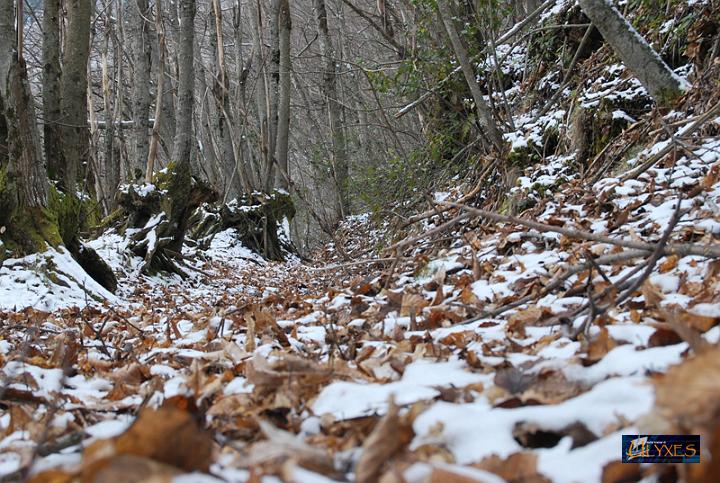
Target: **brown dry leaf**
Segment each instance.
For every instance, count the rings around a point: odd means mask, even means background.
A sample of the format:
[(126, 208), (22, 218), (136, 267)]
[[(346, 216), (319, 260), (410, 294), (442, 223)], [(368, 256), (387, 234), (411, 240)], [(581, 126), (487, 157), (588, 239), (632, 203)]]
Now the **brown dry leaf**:
[(511, 455), (504, 459), (494, 454), (482, 460), (480, 463), (472, 466), (496, 474), (504, 479), (509, 483), (549, 483), (549, 479), (538, 472), (537, 465), (537, 455), (529, 452), (519, 452)]
[(718, 320), (716, 317), (706, 316), (691, 312), (692, 308), (688, 310), (678, 310), (676, 313), (676, 320), (680, 323), (691, 327), (701, 332), (705, 332), (709, 330), (713, 327), (718, 324)]
[(586, 360), (589, 362), (596, 362), (603, 358), (607, 353), (618, 345), (616, 341), (609, 336), (609, 333), (606, 327), (602, 327), (599, 333), (592, 339), (590, 341), (588, 345)]
[(50, 469), (52, 470), (43, 471), (32, 476), (27, 481), (27, 483), (68, 483), (76, 481), (76, 474), (57, 469)]
[(701, 335), (703, 327), (706, 327), (707, 317), (697, 316), (701, 318), (694, 317), (695, 314), (688, 315), (688, 311), (675, 307), (665, 310), (661, 310), (660, 313), (665, 319), (668, 326), (697, 353), (701, 352), (709, 345), (705, 339)]
[(550, 313), (547, 307), (532, 306), (526, 309), (518, 311), (508, 317), (508, 324), (517, 325), (519, 324), (524, 325), (533, 325), (541, 320)]
[(211, 462), (213, 441), (211, 435), (201, 427), (197, 417), (186, 410), (181, 409), (173, 405), (167, 404), (157, 410), (149, 408), (143, 409), (137, 419), (129, 429), (114, 440), (114, 452), (119, 455), (126, 454), (148, 458), (189, 471), (207, 471)]
[(648, 280), (646, 280), (641, 288), (641, 291), (645, 301), (645, 308), (653, 308), (658, 307), (660, 303), (664, 298), (660, 290), (653, 283)]
[(639, 423), (643, 434), (698, 434), (709, 436), (720, 424), (718, 417), (720, 413), (720, 386), (717, 382), (720, 378), (720, 347), (714, 346), (679, 364), (670, 367), (666, 374), (655, 379), (655, 409)]
[(383, 465), (397, 452), (408, 444), (412, 438), (413, 434), (411, 426), (400, 418), (398, 405), (397, 407), (392, 398), (389, 403), (388, 412), (380, 420), (372, 432), (363, 443), (362, 451), (356, 466), (356, 482), (361, 483), (371, 483), (377, 481), (382, 471)]
[(130, 454), (123, 454), (98, 461), (82, 469), (80, 483), (104, 483), (108, 482), (119, 483), (170, 483), (174, 477), (184, 473), (178, 468), (150, 459)]
[(606, 464), (603, 468), (601, 483), (622, 483), (638, 481), (642, 478), (641, 466), (638, 464), (625, 464), (618, 460)]
[(498, 478), (483, 472), (485, 471), (469, 467), (465, 467), (449, 464), (437, 464), (432, 467), (432, 472), (426, 480), (427, 483), (486, 483), (489, 481), (494, 481)]
[(127, 365), (122, 366), (111, 373), (107, 376), (115, 383), (122, 383), (132, 385), (138, 385), (150, 378), (151, 375), (149, 369), (145, 366), (137, 362), (134, 362)]
[(648, 343), (648, 347), (658, 347), (672, 345), (682, 342), (682, 338), (678, 335), (676, 331), (669, 327), (658, 327), (653, 333), (650, 337)]
[(429, 304), (422, 295), (411, 293), (405, 293), (402, 298), (400, 313), (401, 316), (406, 316), (410, 315), (411, 311), (416, 314), (420, 314), (423, 308), (428, 306)]
[(677, 267), (679, 258), (677, 255), (672, 255), (667, 257), (666, 257), (664, 261), (658, 266), (658, 271), (661, 273), (666, 273), (672, 270)]
[(568, 380), (562, 371), (548, 370), (540, 373), (537, 378), (529, 389), (522, 393), (521, 399), (526, 402), (533, 401), (543, 404), (557, 404), (580, 394), (583, 389), (580, 383)]

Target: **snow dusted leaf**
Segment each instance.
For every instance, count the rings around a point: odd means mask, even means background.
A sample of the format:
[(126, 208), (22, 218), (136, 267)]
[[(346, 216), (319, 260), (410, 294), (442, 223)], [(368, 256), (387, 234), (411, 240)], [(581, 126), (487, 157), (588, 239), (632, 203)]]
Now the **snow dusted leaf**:
[(284, 466), (288, 460), (310, 470), (326, 475), (337, 475), (333, 459), (327, 451), (309, 445), (290, 432), (277, 428), (268, 422), (261, 420), (259, 425), (267, 440), (261, 441), (252, 445), (247, 458), (244, 463), (247, 467), (261, 467), (264, 473), (273, 474), (281, 474)]

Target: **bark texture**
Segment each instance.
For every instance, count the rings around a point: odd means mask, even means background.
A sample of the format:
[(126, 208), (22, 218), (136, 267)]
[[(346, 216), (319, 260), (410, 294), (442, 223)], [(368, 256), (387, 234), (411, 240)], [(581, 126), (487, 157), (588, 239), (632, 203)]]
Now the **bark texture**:
[(43, 96), (43, 108), (44, 122), (43, 126), (44, 140), (44, 152), (48, 167), (48, 173), (51, 179), (58, 180), (64, 164), (61, 127), (60, 123), (61, 117), (60, 95), (61, 83), (60, 46), (60, 12), (61, 0), (45, 0), (43, 16), (43, 84), (42, 88)]

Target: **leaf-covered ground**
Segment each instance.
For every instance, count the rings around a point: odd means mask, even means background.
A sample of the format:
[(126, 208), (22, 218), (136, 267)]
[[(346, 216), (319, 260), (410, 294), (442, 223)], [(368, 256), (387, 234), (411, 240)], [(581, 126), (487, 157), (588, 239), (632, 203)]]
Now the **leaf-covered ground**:
[[(546, 224), (547, 230), (530, 229), (513, 223), (488, 223), (471, 216), (456, 222), (456, 241), (429, 261), (422, 251), (434, 235), (420, 236), (410, 246), (408, 257), (381, 264), (331, 261), (311, 267), (297, 261), (270, 265), (233, 243), (232, 233), (219, 234), (208, 253), (187, 251), (193, 267), (191, 280), (138, 277), (130, 264), (115, 302), (46, 311), (31, 308), (5, 313), (0, 335), (2, 358), (0, 472), (16, 479), (35, 474), (38, 481), (125, 481), (129, 466), (142, 477), (166, 477), (194, 471), (192, 479), (246, 481), (269, 475), (289, 481), (622, 481), (658, 471), (620, 463), (620, 435), (655, 428), (673, 429), (678, 409), (673, 395), (684, 394), (683, 404), (697, 404), (702, 425), (715, 417), (707, 396), (715, 387), (696, 393), (682, 389), (686, 374), (669, 389), (658, 375), (695, 352), (703, 353), (720, 339), (717, 260), (682, 252), (689, 246), (718, 248), (713, 236), (720, 231), (720, 185), (715, 181), (720, 143), (707, 139), (669, 168), (654, 168), (634, 179), (604, 178), (588, 191), (569, 186), (539, 204), (524, 218)], [(376, 242), (362, 217), (347, 222), (345, 245), (351, 255)], [(615, 241), (651, 244), (645, 250), (576, 238), (551, 231), (558, 227), (610, 236)], [(123, 241), (110, 233), (93, 243), (108, 259)], [(424, 221), (425, 234), (461, 213), (455, 208)], [(437, 194), (443, 208), (458, 194)], [(665, 407), (654, 408), (656, 392), (663, 395)], [(648, 268), (658, 245), (664, 253)], [(333, 258), (332, 245), (323, 253), (326, 261)]]

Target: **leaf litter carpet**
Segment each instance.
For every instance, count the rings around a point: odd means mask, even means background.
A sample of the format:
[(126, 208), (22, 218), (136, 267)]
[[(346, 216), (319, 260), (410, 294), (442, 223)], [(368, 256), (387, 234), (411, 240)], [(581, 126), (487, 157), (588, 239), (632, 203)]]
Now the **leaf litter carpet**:
[[(551, 228), (539, 230), (513, 223), (489, 223), (469, 214), (456, 222), (452, 244), (433, 243), (434, 229), (461, 213), (457, 207), (423, 221), (421, 232), (393, 263), (357, 263), (379, 239), (364, 217), (350, 218), (343, 228), (345, 251), (356, 263), (343, 263), (331, 243), (315, 267), (296, 262), (269, 264), (234, 244), (232, 233), (220, 233), (208, 252), (187, 251), (192, 267), (189, 280), (140, 277), (121, 256), (123, 238), (111, 233), (92, 243), (121, 273), (121, 293), (112, 303), (75, 306), (46, 312), (33, 307), (1, 314), (0, 341), (0, 474), (9, 480), (54, 481), (193, 481), (528, 482), (657, 481), (669, 468), (621, 464), (621, 433), (699, 433), (712, 446), (717, 425), (720, 322), (719, 265), (714, 255), (687, 253), (687, 245), (716, 249), (720, 227), (719, 142), (708, 138), (671, 166), (650, 169), (634, 179), (605, 178), (588, 189), (575, 180), (522, 216)], [(560, 226), (611, 238), (613, 242), (593, 241), (552, 231)], [(695, 468), (697, 480), (684, 469), (670, 469), (696, 482), (713, 470), (707, 461)], [(437, 195), (443, 208), (459, 193)]]

